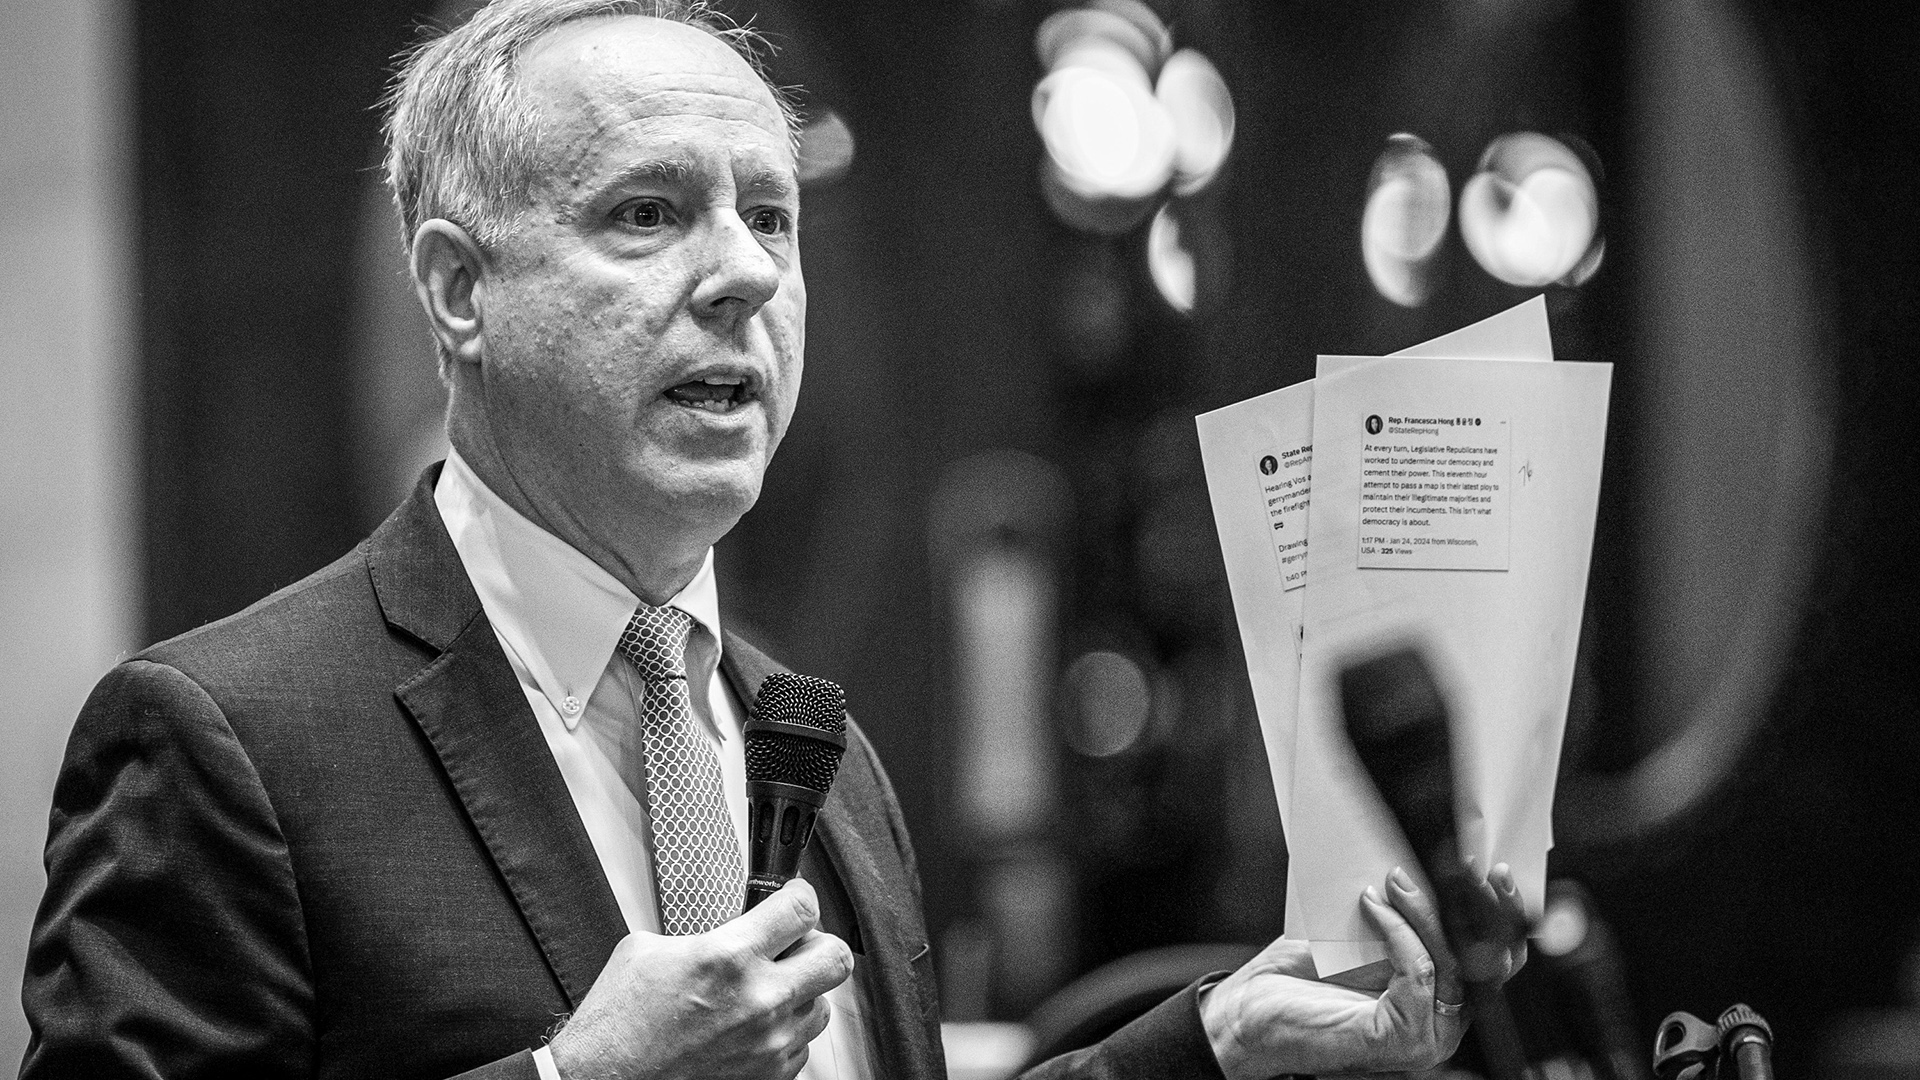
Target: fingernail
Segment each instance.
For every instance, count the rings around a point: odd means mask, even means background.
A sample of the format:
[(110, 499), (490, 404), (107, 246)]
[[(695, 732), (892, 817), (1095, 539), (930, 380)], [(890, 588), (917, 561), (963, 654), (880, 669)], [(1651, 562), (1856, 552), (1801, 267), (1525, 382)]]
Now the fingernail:
[(1512, 873), (1511, 867), (1506, 862), (1494, 865), (1493, 874), (1497, 879), (1499, 885), (1503, 891), (1510, 892), (1516, 891), (1517, 885)]
[(1417, 891), (1415, 884), (1411, 878), (1402, 867), (1396, 866), (1389, 876), (1392, 883), (1403, 891), (1411, 893)]
[(1367, 900), (1376, 904), (1380, 904), (1384, 903), (1380, 895), (1373, 885), (1368, 885), (1363, 890), (1363, 897)]

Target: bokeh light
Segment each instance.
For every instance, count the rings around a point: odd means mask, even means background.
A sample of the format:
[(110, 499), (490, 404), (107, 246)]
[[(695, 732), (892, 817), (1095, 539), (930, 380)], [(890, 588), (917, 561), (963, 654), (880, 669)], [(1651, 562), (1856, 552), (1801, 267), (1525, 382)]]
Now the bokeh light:
[(1151, 683), (1139, 664), (1122, 654), (1099, 649), (1076, 658), (1063, 673), (1062, 684), (1066, 742), (1077, 752), (1092, 757), (1110, 757), (1134, 747), (1146, 730), (1152, 707)]
[(1538, 948), (1548, 956), (1558, 957), (1570, 954), (1585, 942), (1591, 929), (1591, 922), (1585, 906), (1577, 897), (1565, 895), (1552, 896), (1551, 888), (1543, 915), (1530, 935)]
[(1434, 266), (1451, 214), (1451, 190), (1447, 175), (1428, 143), (1409, 133), (1394, 134), (1372, 168), (1361, 226), (1361, 245), (1364, 264), (1376, 289), (1386, 298), (1407, 308), (1422, 304), (1431, 292)]
[(1072, 192), (1088, 198), (1144, 199), (1158, 193), (1172, 176), (1176, 148), (1172, 117), (1151, 90), (1146, 74), (1128, 50), (1105, 39), (1093, 39), (1074, 46), (1036, 88), (1033, 98), (1034, 118), (1060, 181)]
[(1172, 308), (1183, 314), (1191, 313), (1196, 303), (1198, 291), (1198, 270), (1195, 256), (1189, 246), (1183, 243), (1181, 229), (1169, 206), (1161, 206), (1148, 229), (1147, 257), (1150, 276), (1161, 296)]
[(1173, 53), (1162, 66), (1155, 87), (1155, 94), (1170, 115), (1175, 139), (1174, 190), (1179, 196), (1196, 193), (1212, 181), (1227, 159), (1234, 138), (1235, 114), (1230, 92), (1215, 66), (1196, 50), (1182, 49)]
[(1191, 49), (1173, 50), (1170, 30), (1141, 0), (1093, 0), (1089, 4), (1056, 12), (1041, 23), (1035, 38), (1036, 53), (1047, 72), (1032, 92), (1031, 115), (1047, 151), (1041, 183), (1048, 205), (1069, 225), (1089, 232), (1117, 234), (1136, 227), (1171, 190), (1176, 197), (1195, 194), (1216, 178), (1230, 154), (1236, 120), (1231, 96), (1221, 75), (1205, 57)]
[(1482, 155), (1476, 175), (1464, 185), (1458, 202), (1461, 234), (1471, 254), (1487, 273), (1508, 284), (1530, 287), (1582, 281), (1598, 266), (1598, 256), (1591, 256), (1600, 231), (1598, 195), (1592, 176), (1580, 156), (1563, 142), (1538, 133), (1518, 132), (1496, 138)]
[(844, 119), (835, 111), (826, 108), (810, 116), (801, 131), (799, 151), (798, 174), (801, 184), (808, 185), (829, 182), (845, 174), (851, 166), (855, 155), (855, 144), (852, 131)]
[(1036, 34), (1036, 52), (1042, 66), (1050, 71), (1060, 66), (1067, 52), (1088, 41), (1103, 40), (1126, 48), (1143, 71), (1155, 71), (1171, 52), (1171, 35), (1152, 9), (1137, 0), (1098, 0), (1088, 6), (1058, 11), (1043, 21)]

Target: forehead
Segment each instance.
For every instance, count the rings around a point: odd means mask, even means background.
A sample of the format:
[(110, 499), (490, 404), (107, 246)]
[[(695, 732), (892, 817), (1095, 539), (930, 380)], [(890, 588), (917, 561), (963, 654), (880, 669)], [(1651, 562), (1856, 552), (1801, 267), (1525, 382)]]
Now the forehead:
[(519, 80), (552, 138), (549, 149), (576, 163), (626, 136), (688, 131), (690, 122), (705, 137), (747, 147), (777, 148), (786, 165), (791, 165), (785, 117), (769, 89), (752, 67), (725, 43), (694, 26), (642, 16), (614, 16), (581, 20), (563, 25), (529, 44), (518, 60)]

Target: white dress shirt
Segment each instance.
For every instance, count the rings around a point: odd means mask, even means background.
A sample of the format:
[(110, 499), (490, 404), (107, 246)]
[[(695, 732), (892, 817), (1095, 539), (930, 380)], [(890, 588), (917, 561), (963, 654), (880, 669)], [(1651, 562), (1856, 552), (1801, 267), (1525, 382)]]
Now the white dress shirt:
[[(450, 451), (434, 493), (437, 508), (560, 770), (629, 931), (659, 933), (644, 786), (640, 721), (644, 682), (614, 649), (639, 600), (625, 586), (585, 555), (524, 517), (492, 492), (457, 454)], [(688, 685), (694, 713), (716, 745), (743, 865), (748, 861), (742, 710), (719, 668), (722, 638), (711, 549), (698, 574), (668, 605), (688, 613), (696, 624), (687, 646)], [(871, 1080), (867, 1014), (859, 973), (827, 994), (833, 1013), (828, 1028), (810, 1044), (803, 1080)], [(561, 1080), (544, 1045), (534, 1053), (542, 1080)]]

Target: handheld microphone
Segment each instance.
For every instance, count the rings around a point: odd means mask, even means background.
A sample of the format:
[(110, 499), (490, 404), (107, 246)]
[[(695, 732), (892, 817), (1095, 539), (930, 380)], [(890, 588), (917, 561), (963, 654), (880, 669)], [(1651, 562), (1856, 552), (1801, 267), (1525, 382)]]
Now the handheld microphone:
[[(1435, 893), (1443, 930), (1466, 976), (1489, 970), (1526, 931), (1489, 899), (1480, 896), (1481, 886), (1460, 857), (1456, 833), (1448, 714), (1437, 683), (1422, 656), (1405, 648), (1346, 668), (1340, 675), (1341, 702), (1347, 733), (1363, 766), (1405, 835)], [(1477, 1013), (1479, 1038), (1490, 1070), (1498, 1080), (1518, 1080), (1526, 1074), (1525, 1059), (1513, 1021), (1496, 984), (1466, 978), (1466, 989)]]
[(775, 672), (764, 679), (758, 692), (753, 717), (743, 724), (749, 818), (749, 868), (744, 909), (750, 910), (796, 875), (802, 853), (810, 839), (817, 815), (833, 782), (845, 747), (845, 694), (841, 687), (827, 680), (786, 672)]

